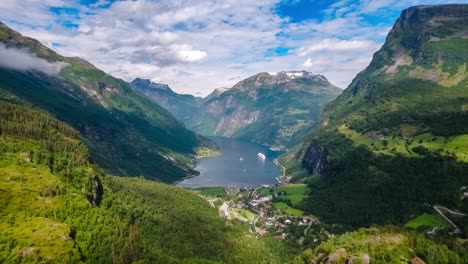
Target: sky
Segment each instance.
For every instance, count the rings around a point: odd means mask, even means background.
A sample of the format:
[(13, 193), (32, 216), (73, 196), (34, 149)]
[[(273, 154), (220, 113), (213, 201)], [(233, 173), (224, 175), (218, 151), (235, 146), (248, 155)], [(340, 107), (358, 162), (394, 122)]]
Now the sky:
[(205, 96), (217, 87), (230, 87), (243, 79), (260, 72), (273, 72), (295, 70), (304, 70), (323, 75), (332, 83), (342, 88), (346, 87), (358, 73), (368, 65), (373, 55), (383, 44), (386, 36), (403, 9), (416, 5), (455, 3), (466, 3), (467, 0), (312, 0), (163, 0), (114, 1), (108, 0), (0, 0), (0, 21), (23, 34), (37, 39), (47, 46), (66, 56), (77, 56), (83, 58), (116, 77), (129, 81), (138, 77), (168, 84), (177, 92)]

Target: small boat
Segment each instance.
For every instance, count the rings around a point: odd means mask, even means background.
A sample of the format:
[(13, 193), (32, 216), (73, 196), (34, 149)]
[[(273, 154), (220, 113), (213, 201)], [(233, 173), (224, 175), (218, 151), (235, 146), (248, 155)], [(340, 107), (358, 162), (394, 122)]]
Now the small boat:
[(257, 155), (260, 159), (265, 160), (266, 157), (265, 156), (263, 153), (258, 153)]
[(243, 161), (243, 159), (244, 158), (240, 157), (240, 161)]

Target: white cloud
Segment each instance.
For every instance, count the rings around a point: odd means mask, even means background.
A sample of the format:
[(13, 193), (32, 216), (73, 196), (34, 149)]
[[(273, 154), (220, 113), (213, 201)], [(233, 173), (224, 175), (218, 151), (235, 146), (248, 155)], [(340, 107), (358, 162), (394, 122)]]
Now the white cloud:
[(307, 58), (307, 60), (302, 64), (300, 66), (305, 68), (307, 69), (313, 66), (313, 64), (311, 58)]
[(175, 53), (176, 53), (176, 57), (181, 61), (186, 62), (195, 62), (199, 61), (203, 59), (207, 56), (207, 53), (203, 51), (197, 50), (193, 50), (191, 46), (186, 44), (182, 44), (184, 45), (173, 45), (172, 48)]
[(325, 50), (330, 51), (344, 51), (361, 50), (370, 48), (374, 50), (380, 46), (372, 41), (364, 40), (349, 40), (329, 39), (325, 39), (319, 42), (307, 46), (298, 48), (298, 56), (306, 56), (313, 52)]
[(19, 49), (15, 48), (7, 48), (4, 44), (0, 43), (0, 67), (17, 70), (24, 71), (39, 71), (51, 75), (57, 74), (68, 64), (64, 62), (56, 62), (50, 63), (44, 59), (35, 56), (24, 50)]

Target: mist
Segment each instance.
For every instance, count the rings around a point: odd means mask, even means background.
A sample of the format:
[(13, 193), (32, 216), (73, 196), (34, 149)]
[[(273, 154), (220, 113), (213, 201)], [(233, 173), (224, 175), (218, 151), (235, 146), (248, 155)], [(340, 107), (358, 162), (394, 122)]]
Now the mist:
[(55, 75), (59, 73), (68, 64), (64, 62), (56, 62), (50, 63), (44, 59), (35, 56), (31, 54), (27, 51), (22, 49), (13, 48), (9, 48), (4, 45), (0, 43), (0, 67), (16, 70), (25, 71), (39, 71), (49, 75)]

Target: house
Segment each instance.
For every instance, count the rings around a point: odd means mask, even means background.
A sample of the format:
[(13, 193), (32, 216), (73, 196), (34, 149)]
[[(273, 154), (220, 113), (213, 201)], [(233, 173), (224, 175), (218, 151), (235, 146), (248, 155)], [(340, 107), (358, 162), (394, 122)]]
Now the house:
[(222, 205), (221, 207), (220, 205), (219, 211), (219, 215), (224, 218), (229, 218), (229, 207), (227, 203), (225, 201)]

